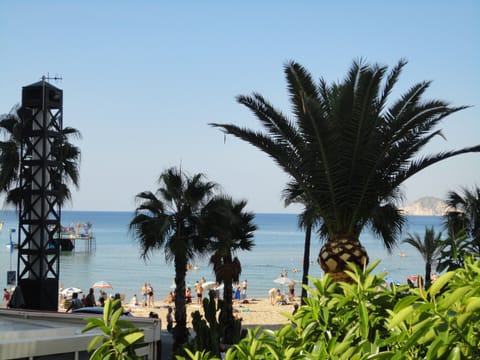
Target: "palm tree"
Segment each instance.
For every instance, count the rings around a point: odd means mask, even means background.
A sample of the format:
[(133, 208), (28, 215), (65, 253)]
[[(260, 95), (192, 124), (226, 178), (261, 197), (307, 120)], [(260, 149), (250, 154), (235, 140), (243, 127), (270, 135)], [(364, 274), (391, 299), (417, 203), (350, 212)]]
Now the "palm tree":
[(304, 305), (308, 294), (306, 287), (308, 286), (308, 280), (310, 260), (310, 253), (312, 229), (317, 225), (320, 220), (317, 216), (315, 210), (314, 205), (308, 203), (308, 200), (304, 197), (305, 194), (298, 191), (298, 186), (294, 183), (289, 183), (283, 191), (283, 196), (286, 207), (292, 203), (298, 203), (304, 205), (304, 211), (299, 216), (299, 228), (305, 229), (304, 251), (303, 260), (302, 279), (301, 304)]
[(175, 168), (169, 168), (161, 174), (158, 181), (159, 187), (155, 194), (149, 191), (139, 193), (136, 197), (140, 202), (128, 227), (140, 245), (143, 259), (147, 259), (150, 253), (163, 248), (167, 262), (174, 261), (175, 277), (175, 318), (176, 324), (174, 336), (176, 348), (187, 341), (188, 337), (186, 323), (185, 282), (187, 265), (196, 255), (204, 253), (208, 248), (208, 238), (204, 236), (200, 232), (204, 207), (213, 196), (213, 192), (217, 185), (212, 182), (204, 181), (203, 174), (197, 174), (190, 177), (184, 172)]
[(462, 188), (463, 194), (452, 191), (448, 193), (448, 198), (446, 202), (448, 206), (456, 209), (446, 214), (444, 224), (448, 231), (450, 236), (455, 236), (463, 230), (470, 239), (470, 249), (471, 253), (478, 257), (480, 256), (480, 187), (475, 187), (472, 189)]
[[(4, 136), (5, 141), (0, 141), (0, 192), (6, 193), (6, 202), (19, 206), (21, 199), (21, 190), (19, 186), (20, 177), (21, 145), (24, 130), (27, 125), (22, 121), (20, 115), (21, 109), (17, 106), (12, 109), (10, 113), (0, 116), (0, 131)], [(62, 178), (54, 181), (59, 190), (59, 204), (62, 205), (67, 200), (71, 200), (71, 194), (68, 184), (72, 183), (77, 189), (79, 185), (79, 171), (81, 155), (81, 150), (70, 142), (70, 138), (81, 138), (81, 134), (77, 129), (70, 127), (66, 127), (62, 129), (61, 135), (53, 146), (52, 152), (59, 152), (56, 155), (62, 159)]]
[(256, 227), (253, 223), (254, 216), (253, 213), (243, 211), (246, 205), (246, 201), (235, 202), (229, 197), (224, 196), (216, 198), (207, 205), (205, 209), (205, 233), (208, 233), (212, 239), (210, 249), (213, 253), (210, 258), (210, 262), (213, 266), (217, 282), (224, 284), (223, 296), (224, 302), (221, 317), (221, 323), (224, 327), (223, 330), (223, 342), (229, 344), (233, 343), (233, 314), (232, 287), (234, 283), (239, 281), (240, 275), (242, 270), (240, 260), (235, 255), (237, 251), (249, 251), (253, 248), (254, 244), (253, 238)]
[(464, 229), (457, 232), (451, 232), (448, 237), (440, 242), (440, 254), (437, 266), (437, 271), (439, 272), (455, 270), (464, 267), (465, 259), (471, 252), (471, 243)]
[(296, 62), (286, 63), (285, 70), (288, 91), (293, 110), (293, 120), (275, 108), (259, 94), (237, 97), (237, 101), (250, 109), (259, 120), (265, 131), (256, 131), (230, 124), (210, 124), (253, 145), (270, 156), (291, 178), (311, 204), (322, 222), (319, 233), (326, 242), (320, 251), (319, 260), (322, 269), (338, 279), (347, 279), (344, 273), (348, 261), (364, 267), (368, 261), (367, 253), (359, 241), (359, 235), (365, 226), (370, 227), (376, 235), (382, 238), (384, 246), (390, 251), (396, 244), (406, 217), (399, 210), (397, 203), (402, 197), (400, 186), (403, 182), (427, 167), (449, 158), (466, 153), (480, 151), (480, 145), (421, 157), (416, 156), (431, 139), (443, 134), (434, 128), (447, 116), (466, 107), (451, 107), (448, 103), (437, 100), (421, 100), (431, 82), (422, 82), (413, 86), (396, 101), (390, 100), (389, 96), (406, 62), (402, 59), (388, 74), (385, 66), (365, 64), (355, 60), (345, 80), (329, 86), (323, 78), (316, 84), (309, 72)]
[(438, 258), (440, 252), (440, 248), (442, 233), (435, 234), (435, 231), (433, 227), (425, 229), (425, 233), (423, 239), (416, 233), (412, 234), (408, 233), (408, 236), (401, 242), (406, 243), (416, 248), (424, 260), (425, 262), (425, 282), (427, 289), (431, 283), (431, 276), (432, 262)]

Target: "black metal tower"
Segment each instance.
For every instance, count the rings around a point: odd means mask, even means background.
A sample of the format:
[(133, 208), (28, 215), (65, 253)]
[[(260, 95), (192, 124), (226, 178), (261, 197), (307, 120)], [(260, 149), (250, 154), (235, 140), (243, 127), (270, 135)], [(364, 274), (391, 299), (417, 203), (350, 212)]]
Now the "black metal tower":
[(23, 87), (21, 117), (22, 124), (21, 149), (20, 195), (21, 199), (19, 214), (18, 283), (23, 295), (25, 308), (32, 309), (58, 311), (59, 264), (59, 246), (55, 243), (54, 234), (60, 231), (61, 209), (59, 202), (59, 189), (62, 177), (60, 144), (62, 140), (62, 109), (63, 95), (62, 91), (42, 79), (42, 81)]

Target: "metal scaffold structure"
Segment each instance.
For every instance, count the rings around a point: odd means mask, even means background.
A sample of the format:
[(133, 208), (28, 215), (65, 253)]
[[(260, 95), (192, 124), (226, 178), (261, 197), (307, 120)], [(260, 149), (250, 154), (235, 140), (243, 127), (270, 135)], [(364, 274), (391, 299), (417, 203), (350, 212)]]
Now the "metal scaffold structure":
[(21, 115), (22, 127), (20, 192), (21, 200), (19, 212), (18, 253), (18, 285), (23, 296), (25, 308), (32, 309), (57, 311), (58, 305), (59, 270), (59, 261), (60, 249), (54, 238), (54, 234), (60, 231), (61, 215), (61, 207), (59, 201), (59, 192), (62, 180), (61, 153), (59, 149), (62, 139), (62, 114), (63, 92), (43, 79), (39, 82), (23, 87)]

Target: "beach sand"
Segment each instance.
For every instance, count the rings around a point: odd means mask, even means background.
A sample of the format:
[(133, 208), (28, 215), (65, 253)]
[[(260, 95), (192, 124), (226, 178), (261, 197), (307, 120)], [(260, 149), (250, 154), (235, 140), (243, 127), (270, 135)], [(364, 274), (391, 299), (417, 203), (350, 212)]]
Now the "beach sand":
[[(275, 329), (279, 328), (283, 325), (290, 322), (282, 313), (292, 314), (295, 303), (300, 304), (300, 298), (296, 298), (295, 301), (290, 302), (286, 305), (271, 305), (269, 300), (265, 298), (258, 298), (254, 299), (248, 298), (248, 304), (234, 302), (234, 309), (238, 310), (238, 316), (242, 318), (242, 326), (246, 328), (253, 328), (259, 326), (270, 329)], [(153, 307), (133, 306), (125, 302), (121, 305), (131, 312), (133, 316), (140, 317), (148, 317), (150, 312), (156, 312), (162, 323), (162, 330), (166, 330), (166, 318), (168, 306), (174, 307), (174, 303), (170, 304), (158, 302)], [(191, 314), (196, 311), (200, 311), (203, 318), (203, 308), (197, 304), (187, 304), (187, 327), (192, 328), (191, 320), (192, 318)], [(58, 312), (65, 312), (65, 308), (60, 304)], [(6, 308), (5, 304), (0, 304), (0, 308)]]
[[(238, 316), (242, 318), (242, 327), (249, 328), (253, 328), (259, 326), (270, 329), (276, 329), (290, 322), (282, 313), (292, 314), (294, 308), (294, 304), (300, 302), (299, 298), (292, 302), (286, 305), (271, 305), (269, 299), (261, 299), (246, 299), (249, 301), (246, 304), (234, 302), (234, 309), (238, 310)], [(124, 308), (131, 311), (134, 316), (143, 317), (148, 317), (150, 312), (156, 312), (162, 321), (162, 329), (166, 329), (166, 315), (169, 304), (159, 302), (152, 307), (134, 306), (127, 304), (123, 304)], [(187, 326), (191, 329), (191, 314), (196, 311), (200, 311), (203, 318), (203, 310), (201, 306), (196, 304), (187, 304)]]

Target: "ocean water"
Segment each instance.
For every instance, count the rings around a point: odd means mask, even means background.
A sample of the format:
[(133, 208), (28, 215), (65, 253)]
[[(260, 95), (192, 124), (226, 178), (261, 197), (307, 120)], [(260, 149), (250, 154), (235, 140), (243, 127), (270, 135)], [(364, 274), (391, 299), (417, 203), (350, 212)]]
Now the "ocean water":
[[(83, 241), (77, 241), (74, 252), (62, 252), (60, 259), (60, 284), (64, 287), (77, 287), (86, 291), (95, 282), (101, 280), (108, 281), (113, 287), (108, 293), (123, 293), (129, 299), (135, 294), (139, 296), (142, 285), (146, 282), (153, 286), (156, 300), (163, 300), (171, 289), (174, 276), (173, 263), (166, 262), (163, 249), (151, 254), (147, 260), (141, 259), (139, 245), (128, 231), (128, 225), (134, 213), (128, 212), (62, 211), (62, 224), (66, 225), (89, 221), (93, 222), (93, 232), (96, 238), (94, 249), (89, 252)], [(283, 272), (287, 271), (288, 278), (301, 282), (303, 254), (304, 234), (297, 226), (297, 216), (292, 214), (257, 214), (255, 219), (258, 229), (255, 233), (255, 245), (252, 251), (236, 253), (242, 264), (241, 281), (248, 279), (247, 297), (267, 297), (268, 289), (279, 286), (272, 282)], [(402, 243), (389, 255), (380, 241), (367, 230), (360, 237), (362, 243), (367, 249), (371, 261), (378, 259), (382, 260), (375, 272), (385, 272), (402, 283), (406, 283), (407, 276), (425, 273), (423, 260), (413, 247)], [(0, 233), (0, 286), (7, 287), (7, 270), (17, 270), (17, 250), (11, 252), (6, 246), (9, 242), (10, 229), (18, 227), (18, 215), (12, 211), (4, 211), (0, 220), (4, 222), (3, 229)], [(423, 236), (426, 226), (434, 226), (437, 231), (441, 230), (442, 218), (433, 216), (410, 216), (404, 230), (404, 235), (416, 232)], [(192, 285), (203, 277), (208, 281), (214, 281), (214, 275), (207, 258), (196, 259), (192, 264), (195, 268), (187, 272), (187, 283)], [(321, 245), (314, 234), (311, 243), (310, 276), (321, 277), (323, 273), (316, 261)], [(297, 284), (295, 292), (299, 293), (300, 288)], [(15, 243), (18, 229), (13, 235)], [(296, 267), (299, 271), (293, 272)]]

